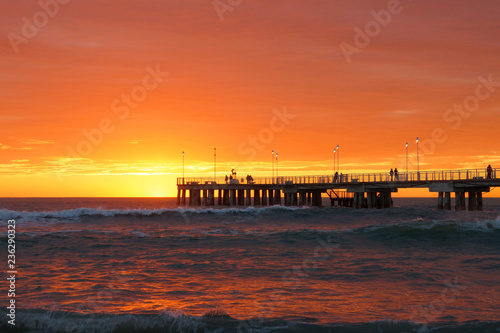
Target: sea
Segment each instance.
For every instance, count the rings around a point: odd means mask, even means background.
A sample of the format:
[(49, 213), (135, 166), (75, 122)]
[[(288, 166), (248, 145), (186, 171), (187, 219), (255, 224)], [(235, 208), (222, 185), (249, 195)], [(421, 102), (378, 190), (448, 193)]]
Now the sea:
[[(0, 198), (0, 241), (3, 281), (0, 294), (0, 332), (219, 332), (500, 332), (500, 198), (484, 198), (484, 211), (449, 211), (436, 209), (437, 198), (394, 198), (394, 207), (387, 209), (357, 209), (331, 206), (324, 199), (324, 207), (273, 207), (177, 208), (175, 198)], [(10, 285), (7, 263), (9, 239), (8, 224), (15, 224), (15, 297), (7, 296)], [(15, 326), (10, 324), (12, 309), (7, 308), (14, 297), (15, 301)]]

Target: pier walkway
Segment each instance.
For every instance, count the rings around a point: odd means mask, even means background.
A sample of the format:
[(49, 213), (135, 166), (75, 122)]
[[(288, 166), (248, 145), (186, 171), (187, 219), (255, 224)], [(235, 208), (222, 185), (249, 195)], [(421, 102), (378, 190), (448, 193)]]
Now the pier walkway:
[[(437, 209), (451, 209), (451, 194), (454, 193), (455, 210), (483, 210), (483, 193), (489, 192), (491, 187), (500, 186), (500, 169), (492, 169), (490, 173), (485, 169), (466, 169), (464, 170), (444, 170), (401, 173), (392, 176), (388, 173), (342, 174), (336, 179), (334, 175), (308, 176), (288, 176), (256, 178), (249, 182), (244, 179), (233, 179), (227, 182), (222, 178), (177, 178), (178, 191), (177, 200), (177, 206), (270, 206), (274, 205), (297, 206), (321, 206), (323, 192), (330, 197), (332, 206), (338, 205), (356, 208), (387, 208), (392, 206), (391, 193), (406, 188), (428, 188), (430, 192), (436, 192), (438, 197)], [(466, 192), (469, 204), (466, 207)]]

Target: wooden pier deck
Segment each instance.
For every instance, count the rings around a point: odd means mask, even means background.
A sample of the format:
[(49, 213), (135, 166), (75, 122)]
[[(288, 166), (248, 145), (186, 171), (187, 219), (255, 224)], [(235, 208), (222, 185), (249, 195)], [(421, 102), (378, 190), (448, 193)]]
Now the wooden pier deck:
[[(452, 205), (452, 192), (455, 199), (455, 210), (483, 210), (483, 193), (490, 191), (491, 187), (500, 186), (500, 169), (493, 169), (490, 173), (485, 169), (468, 169), (464, 170), (445, 170), (402, 173), (392, 176), (388, 173), (345, 174), (335, 179), (334, 175), (312, 176), (286, 176), (262, 178), (257, 178), (247, 183), (242, 179), (233, 179), (227, 182), (223, 179), (205, 178), (177, 178), (178, 191), (177, 200), (177, 206), (270, 206), (274, 205), (297, 206), (322, 206), (322, 194), (325, 193), (330, 197), (332, 206), (337, 205), (356, 208), (387, 208), (392, 206), (392, 199), (391, 194), (405, 188), (428, 188), (430, 192), (436, 192), (438, 199), (437, 208), (450, 210)], [(466, 192), (469, 204), (466, 207)]]

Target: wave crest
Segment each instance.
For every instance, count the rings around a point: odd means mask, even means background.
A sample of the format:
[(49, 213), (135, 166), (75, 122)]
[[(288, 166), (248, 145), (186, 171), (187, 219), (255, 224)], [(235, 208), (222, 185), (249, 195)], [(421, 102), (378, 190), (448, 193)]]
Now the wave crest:
[(146, 217), (151, 216), (157, 216), (169, 214), (180, 214), (199, 215), (203, 214), (212, 215), (236, 215), (240, 214), (249, 215), (258, 215), (267, 213), (292, 211), (310, 209), (309, 207), (285, 207), (281, 206), (261, 207), (253, 207), (234, 208), (186, 208), (164, 209), (115, 209), (111, 210), (88, 208), (81, 208), (57, 211), (39, 212), (29, 212), (13, 211), (5, 209), (0, 210), (0, 219), (6, 220), (11, 219), (29, 219), (33, 220), (58, 219), (69, 221), (86, 217), (103, 217), (126, 216), (142, 216)]

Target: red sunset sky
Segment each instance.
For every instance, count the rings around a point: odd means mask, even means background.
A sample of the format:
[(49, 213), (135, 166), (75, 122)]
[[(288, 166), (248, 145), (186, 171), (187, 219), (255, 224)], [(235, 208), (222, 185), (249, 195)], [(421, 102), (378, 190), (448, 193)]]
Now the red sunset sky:
[(188, 0), (136, 1), (55, 0), (25, 1), (0, 1), (1, 60), (0, 98), (0, 196), (175, 196), (175, 179), (182, 176), (182, 154), (184, 150), (186, 176), (213, 175), (213, 147), (217, 147), (217, 169), (222, 177), (234, 168), (242, 175), (271, 176), (271, 149), (279, 153), (280, 175), (332, 174), (334, 146), (340, 144), (340, 168), (343, 173), (405, 170), (405, 142), (409, 142), (411, 160), (416, 154), (415, 137), (420, 137), (420, 170), (500, 167), (500, 1), (492, 0), (345, 1), (251, 0), (192, 1)]

